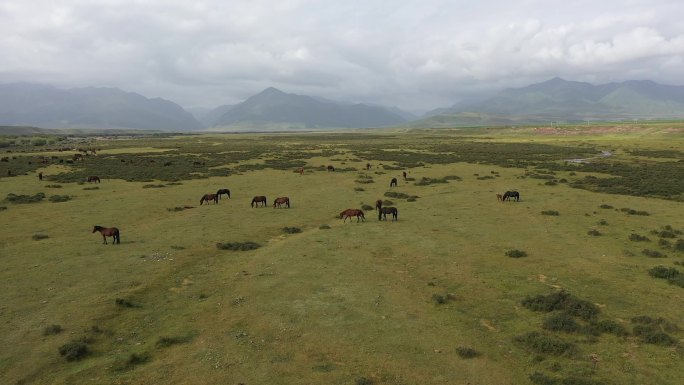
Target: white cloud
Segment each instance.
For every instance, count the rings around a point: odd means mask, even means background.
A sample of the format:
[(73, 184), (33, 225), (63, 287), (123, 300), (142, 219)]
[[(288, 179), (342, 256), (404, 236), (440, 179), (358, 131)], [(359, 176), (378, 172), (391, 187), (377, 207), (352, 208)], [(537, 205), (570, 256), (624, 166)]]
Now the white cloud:
[(421, 109), (448, 105), (459, 99), (478, 92), (523, 85), (557, 76), (575, 80), (620, 81), (637, 76), (671, 84), (684, 84), (684, 23), (679, 20), (684, 4), (665, 0), (598, 1), (523, 0), (512, 3), (505, 1), (453, 1), (441, 0), (407, 1), (356, 0), (343, 2), (303, 0), (199, 1), (157, 0), (153, 1), (5, 0), (0, 5), (0, 82), (33, 81), (65, 86), (113, 86), (155, 97), (168, 98), (186, 106), (210, 106), (236, 102), (268, 86), (340, 100), (372, 102)]

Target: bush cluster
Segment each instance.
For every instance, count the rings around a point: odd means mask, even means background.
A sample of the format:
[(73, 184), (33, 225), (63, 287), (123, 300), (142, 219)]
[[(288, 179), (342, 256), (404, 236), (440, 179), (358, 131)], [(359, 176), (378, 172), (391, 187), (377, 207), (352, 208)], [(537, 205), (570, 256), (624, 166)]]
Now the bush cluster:
[(21, 204), (34, 203), (42, 201), (45, 197), (45, 193), (40, 192), (33, 195), (18, 195), (11, 193), (7, 194), (5, 200), (11, 203)]
[(525, 307), (533, 311), (544, 312), (549, 312), (559, 310), (563, 311), (570, 315), (578, 317), (586, 321), (588, 321), (596, 318), (600, 312), (598, 307), (594, 304), (588, 301), (580, 299), (563, 290), (545, 295), (539, 295), (532, 297), (527, 297), (520, 303)]
[(512, 258), (520, 258), (528, 256), (526, 255), (528, 254), (524, 251), (519, 250), (515, 249), (513, 249), (505, 252), (505, 255)]
[(217, 243), (216, 247), (221, 250), (242, 251), (254, 250), (262, 246), (260, 244), (253, 242), (249, 241), (247, 242), (239, 242)]

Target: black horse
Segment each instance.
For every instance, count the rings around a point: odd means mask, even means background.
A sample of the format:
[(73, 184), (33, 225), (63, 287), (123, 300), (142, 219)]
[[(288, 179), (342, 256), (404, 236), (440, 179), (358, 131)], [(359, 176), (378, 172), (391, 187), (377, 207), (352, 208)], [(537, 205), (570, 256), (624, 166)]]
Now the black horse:
[(392, 216), (392, 221), (397, 221), (398, 219), (398, 209), (395, 207), (382, 207), (379, 212), (378, 220), (387, 220), (387, 214), (391, 214)]
[(226, 194), (230, 200), (231, 197), (229, 189), (219, 189), (216, 193), (220, 200), (222, 194)]
[(398, 178), (392, 178), (390, 183), (390, 187), (396, 187), (398, 182), (397, 179)]
[(516, 200), (514, 201), (519, 201), (520, 199), (520, 194), (516, 191), (507, 191), (503, 194), (502, 201), (510, 200), (510, 198), (512, 198)]

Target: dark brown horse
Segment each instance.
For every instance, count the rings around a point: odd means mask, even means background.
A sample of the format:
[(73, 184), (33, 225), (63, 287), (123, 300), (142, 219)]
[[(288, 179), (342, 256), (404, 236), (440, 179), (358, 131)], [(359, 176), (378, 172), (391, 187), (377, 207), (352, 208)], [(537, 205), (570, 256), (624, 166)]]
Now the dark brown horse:
[(327, 166), (327, 171), (335, 171), (335, 170), (334, 166), (330, 165)]
[(251, 207), (259, 207), (260, 202), (264, 208), (265, 207), (267, 203), (267, 200), (265, 196), (256, 196), (252, 199), (251, 203)]
[(364, 222), (365, 221), (365, 217), (363, 211), (359, 209), (348, 209), (340, 213), (340, 219), (344, 219), (344, 222), (346, 222), (346, 219), (349, 218), (351, 223), (351, 217), (357, 217), (357, 221), (358, 223), (361, 218)]
[(376, 200), (375, 207), (376, 211), (378, 211), (382, 208), (383, 202), (381, 199), (377, 199), (379, 200)]
[(510, 198), (512, 198), (516, 200), (514, 201), (519, 201), (520, 199), (520, 194), (516, 191), (507, 191), (503, 194), (502, 201), (510, 200)]
[(369, 164), (368, 162), (366, 165), (366, 170), (370, 170), (371, 166), (370, 162)]
[(405, 171), (403, 171), (402, 175), (403, 173), (403, 179), (406, 180), (407, 176), (407, 172)]
[(118, 228), (114, 227), (110, 228), (106, 228), (101, 226), (96, 225), (91, 233), (96, 233), (94, 232), (98, 231), (102, 234), (103, 238), (103, 244), (107, 244), (106, 236), (107, 237), (108, 236), (113, 237), (113, 241), (112, 244), (119, 244), (120, 242), (120, 234)]
[(304, 171), (304, 168), (299, 168), (295, 171), (301, 175), (303, 175)]
[(87, 182), (95, 182), (99, 183), (101, 182), (99, 177), (97, 176), (90, 176), (87, 178)]
[(396, 187), (398, 182), (397, 179), (398, 178), (392, 178), (390, 183), (390, 187)]
[(273, 204), (273, 208), (276, 208), (276, 205), (279, 209), (283, 204), (288, 208), (290, 208), (290, 202), (289, 197), (279, 197), (275, 199)]
[(222, 194), (226, 194), (230, 200), (231, 197), (229, 189), (219, 189), (216, 194), (219, 198), (220, 199)]
[(207, 202), (208, 205), (210, 201), (214, 201), (216, 205), (217, 203), (218, 205), (219, 197), (217, 194), (206, 194), (204, 195), (203, 195), (200, 201), (200, 205), (201, 205), (205, 202)]
[(43, 179), (43, 173), (41, 172), (39, 172), (38, 176), (40, 181), (44, 180)]
[(398, 219), (398, 209), (395, 207), (382, 207), (379, 213), (378, 220), (387, 220), (387, 214), (391, 214), (392, 216), (392, 221), (397, 221)]

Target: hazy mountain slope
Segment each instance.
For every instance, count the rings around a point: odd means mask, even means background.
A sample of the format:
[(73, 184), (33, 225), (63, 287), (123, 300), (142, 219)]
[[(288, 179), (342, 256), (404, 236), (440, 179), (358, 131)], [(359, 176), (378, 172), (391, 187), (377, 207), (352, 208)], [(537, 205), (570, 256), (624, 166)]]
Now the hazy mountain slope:
[(194, 130), (202, 128), (201, 124), (189, 113), (175, 103), (159, 98), (149, 99), (138, 94), (127, 92), (114, 88), (83, 88), (64, 90), (49, 86), (20, 83), (0, 85), (0, 125), (29, 125), (50, 128), (84, 127), (99, 128), (161, 129), (166, 130)]

